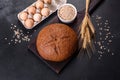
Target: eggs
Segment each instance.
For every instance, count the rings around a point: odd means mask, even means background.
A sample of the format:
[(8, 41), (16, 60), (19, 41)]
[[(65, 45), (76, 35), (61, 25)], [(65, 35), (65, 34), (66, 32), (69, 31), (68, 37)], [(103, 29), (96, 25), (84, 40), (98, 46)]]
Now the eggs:
[(36, 13), (33, 17), (34, 21), (38, 22), (41, 21), (42, 16), (38, 13)]
[(47, 17), (50, 13), (50, 9), (48, 8), (44, 8), (41, 10), (41, 14), (45, 17)]
[(28, 13), (31, 14), (35, 14), (36, 10), (37, 9), (33, 6), (30, 6), (28, 9)]
[(19, 14), (21, 15), (19, 16), (22, 21), (23, 19), (23, 21), (27, 19), (28, 17), (28, 13), (27, 12), (23, 12)]
[(34, 20), (32, 19), (28, 19), (25, 21), (25, 25), (27, 29), (31, 29), (32, 28), (34, 24)]
[(37, 1), (36, 4), (36, 8), (37, 8), (40, 9), (38, 8), (42, 9), (44, 7), (44, 3), (41, 1)]
[(51, 4), (51, 0), (37, 0), (37, 1), (28, 7), (18, 14), (18, 18), (22, 23), (26, 29), (31, 29), (38, 24), (43, 20), (49, 16), (52, 12), (50, 5)]

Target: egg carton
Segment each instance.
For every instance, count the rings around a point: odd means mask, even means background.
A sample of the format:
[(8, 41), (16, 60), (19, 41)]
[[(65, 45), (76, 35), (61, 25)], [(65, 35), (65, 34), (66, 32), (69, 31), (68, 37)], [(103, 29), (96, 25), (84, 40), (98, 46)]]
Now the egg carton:
[[(44, 3), (44, 8), (48, 8), (49, 10), (50, 11), (48, 16), (45, 16), (41, 15), (41, 20), (39, 21), (35, 21), (33, 18), (34, 14), (35, 14), (37, 13), (41, 14), (41, 9), (37, 9), (36, 6), (37, 1), (32, 4), (25, 9), (18, 13), (17, 18), (18, 16), (19, 21), (23, 24), (26, 29), (32, 29), (33, 28), (47, 18), (52, 14), (62, 5), (68, 2), (66, 1), (68, 0), (52, 0), (51, 3), (51, 4)], [(33, 7), (31, 6), (35, 7), (36, 10), (35, 13), (33, 14), (30, 14), (28, 13), (27, 18), (28, 19), (32, 19), (34, 22), (32, 27), (27, 27), (25, 24), (25, 20), (21, 20), (20, 18), (20, 14), (23, 12), (28, 12), (28, 9), (28, 8)], [(44, 0), (39, 0), (42, 1)]]

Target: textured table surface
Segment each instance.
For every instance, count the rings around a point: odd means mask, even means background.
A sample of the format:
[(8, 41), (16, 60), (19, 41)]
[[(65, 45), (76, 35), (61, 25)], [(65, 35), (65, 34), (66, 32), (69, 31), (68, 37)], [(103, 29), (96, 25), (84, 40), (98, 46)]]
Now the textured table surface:
[[(68, 64), (62, 72), (58, 75), (50, 69), (31, 52), (29, 51), (27, 47), (29, 43), (29, 39), (32, 40), (36, 35), (38, 33), (42, 26), (49, 24), (50, 20), (53, 19), (56, 14), (57, 13), (55, 13), (48, 18), (48, 19), (44, 21), (35, 28), (32, 30), (26, 30), (20, 23), (17, 18), (17, 14), (22, 10), (34, 2), (36, 1), (34, 0), (0, 0), (0, 80), (120, 80), (120, 61), (120, 31), (120, 24), (119, 20), (120, 16), (119, 5), (120, 1), (118, 0), (104, 0), (93, 12), (91, 16), (92, 22), (94, 23), (96, 30), (96, 40), (95, 42), (96, 52), (91, 58), (90, 60), (87, 56), (88, 55), (79, 55)], [(85, 5), (85, 0), (68, 0), (68, 2), (74, 4), (77, 8), (80, 11), (84, 9)], [(15, 31), (18, 31), (24, 33), (18, 36), (21, 38), (17, 37), (16, 36)]]

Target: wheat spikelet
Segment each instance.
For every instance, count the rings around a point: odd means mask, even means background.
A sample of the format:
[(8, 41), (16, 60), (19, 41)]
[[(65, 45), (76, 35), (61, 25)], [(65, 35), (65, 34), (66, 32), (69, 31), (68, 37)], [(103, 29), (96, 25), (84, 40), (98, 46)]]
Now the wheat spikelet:
[(86, 6), (85, 15), (81, 24), (79, 27), (79, 31), (80, 39), (81, 40), (83, 41), (82, 46), (82, 48), (80, 48), (86, 50), (86, 53), (87, 51), (89, 58), (90, 56), (89, 52), (90, 54), (90, 52), (94, 52), (93, 46), (93, 42), (91, 41), (93, 41), (93, 37), (92, 37), (95, 33), (95, 29), (91, 21), (90, 16), (88, 12), (90, 1), (91, 0), (86, 0)]

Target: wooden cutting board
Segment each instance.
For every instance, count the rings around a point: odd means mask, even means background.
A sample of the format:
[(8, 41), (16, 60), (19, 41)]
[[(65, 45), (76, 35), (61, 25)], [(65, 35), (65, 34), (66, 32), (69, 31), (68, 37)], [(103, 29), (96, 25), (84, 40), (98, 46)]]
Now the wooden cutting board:
[[(53, 62), (44, 60), (38, 53), (36, 47), (36, 40), (32, 40), (28, 46), (28, 49), (34, 53), (32, 54), (34, 54), (42, 61), (50, 68), (55, 72), (58, 74), (58, 72), (59, 74), (61, 70), (62, 71), (65, 66), (74, 58), (75, 58), (75, 57), (78, 53), (79, 52), (74, 53), (76, 54), (74, 55), (65, 61), (57, 63), (58, 62)], [(78, 12), (77, 16), (74, 22), (73, 23), (67, 24), (69, 26), (75, 30), (76, 32), (78, 29), (78, 27), (82, 21), (82, 20), (84, 17), (84, 10), (79, 12)], [(103, 0), (91, 0), (90, 6), (89, 9), (90, 13), (93, 9), (94, 11), (94, 8)], [(58, 17), (56, 16), (51, 20), (50, 24), (55, 23), (61, 23), (63, 22), (59, 21)], [(36, 36), (37, 38), (37, 35)]]

